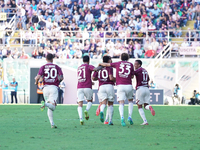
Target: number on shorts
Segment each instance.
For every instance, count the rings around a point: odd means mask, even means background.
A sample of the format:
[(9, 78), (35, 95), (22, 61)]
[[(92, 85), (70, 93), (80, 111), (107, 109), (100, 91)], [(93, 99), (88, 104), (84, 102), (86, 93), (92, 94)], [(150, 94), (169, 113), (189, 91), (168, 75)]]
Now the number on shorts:
[(142, 72), (143, 76), (143, 81), (147, 81), (148, 77), (148, 73), (145, 71)]
[(121, 63), (119, 68), (122, 70), (118, 72), (120, 73), (118, 74), (122, 74), (129, 75), (130, 74), (130, 70), (131, 66), (122, 64)]
[(49, 77), (53, 79), (56, 78), (57, 74), (57, 72), (56, 68), (50, 68), (52, 69), (46, 68), (48, 69), (44, 69), (44, 73), (47, 74), (43, 77), (47, 79), (49, 78)]
[(85, 72), (85, 68), (80, 68), (78, 71), (78, 79), (85, 79), (86, 77)]
[(99, 71), (98, 73), (98, 77), (100, 80), (101, 76), (103, 79), (107, 79), (108, 77), (108, 71), (106, 70), (101, 70), (103, 71)]

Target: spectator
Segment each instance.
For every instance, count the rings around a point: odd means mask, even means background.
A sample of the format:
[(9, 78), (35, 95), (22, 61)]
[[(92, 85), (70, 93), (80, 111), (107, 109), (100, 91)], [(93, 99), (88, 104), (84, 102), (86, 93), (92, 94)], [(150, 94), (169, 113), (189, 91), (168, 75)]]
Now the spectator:
[(93, 13), (92, 15), (90, 11), (88, 11), (87, 16), (86, 14), (85, 19), (87, 23), (91, 23), (94, 17), (93, 18)]
[(153, 58), (155, 54), (155, 52), (156, 51), (152, 50), (152, 46), (149, 47), (150, 49), (146, 51), (144, 56), (146, 57), (144, 58)]
[(13, 95), (15, 98), (15, 103), (17, 104), (18, 103), (17, 98), (17, 94), (18, 82), (16, 82), (15, 78), (13, 78), (13, 82), (10, 83), (11, 88), (12, 86), (11, 97), (11, 105), (13, 102)]
[(29, 57), (27, 54), (26, 55), (24, 51), (22, 51), (22, 53), (20, 57), (20, 59), (28, 59)]
[(0, 87), (2, 88), (3, 94), (3, 101), (2, 101), (4, 105), (5, 101), (8, 105), (9, 102), (8, 99), (8, 95), (7, 91), (8, 87), (8, 83), (6, 82), (4, 78), (3, 78), (0, 83)]
[(159, 43), (155, 40), (157, 39), (153, 38), (153, 43), (152, 41), (151, 46), (152, 50), (157, 51), (158, 49)]
[(189, 47), (189, 42), (188, 44), (187, 39), (184, 39), (184, 41), (181, 45), (181, 47)]
[(198, 15), (197, 20), (195, 20), (194, 27), (196, 29), (200, 29), (199, 26), (200, 28), (200, 15), (199, 17)]
[(156, 87), (156, 85), (153, 81), (153, 79), (150, 83), (150, 89), (155, 89)]

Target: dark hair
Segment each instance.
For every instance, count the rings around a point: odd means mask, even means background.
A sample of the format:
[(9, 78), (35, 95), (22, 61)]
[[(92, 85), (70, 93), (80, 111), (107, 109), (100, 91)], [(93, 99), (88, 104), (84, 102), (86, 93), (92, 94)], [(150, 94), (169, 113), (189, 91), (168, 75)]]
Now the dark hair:
[(47, 54), (46, 58), (48, 61), (52, 61), (54, 57), (53, 54), (49, 53), (50, 54)]
[(142, 67), (142, 61), (140, 60), (136, 60), (134, 61), (138, 62), (138, 65), (139, 63)]
[(122, 61), (126, 61), (130, 58), (129, 57), (128, 53), (122, 53), (121, 55), (121, 59)]
[(103, 62), (106, 63), (108, 63), (109, 60), (111, 60), (111, 57), (109, 56), (104, 56), (103, 58)]
[(83, 62), (89, 62), (90, 59), (88, 55), (84, 56), (83, 57)]

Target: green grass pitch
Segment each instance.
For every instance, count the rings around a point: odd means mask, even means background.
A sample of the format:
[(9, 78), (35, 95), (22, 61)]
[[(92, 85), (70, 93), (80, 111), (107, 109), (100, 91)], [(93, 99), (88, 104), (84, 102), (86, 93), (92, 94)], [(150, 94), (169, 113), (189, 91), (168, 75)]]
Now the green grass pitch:
[[(125, 149), (144, 150), (146, 149), (151, 150), (170, 150), (174, 149), (181, 150), (200, 150), (200, 106), (153, 106), (157, 114), (153, 117), (149, 111), (145, 111), (146, 116), (150, 126), (140, 126), (142, 120), (139, 115), (137, 108), (134, 105), (133, 117), (134, 125), (129, 125), (126, 120), (127, 126), (123, 128), (120, 124), (120, 120), (118, 106), (114, 106), (114, 118), (113, 120), (114, 126), (105, 125), (100, 122), (99, 117), (95, 116), (95, 113), (97, 106), (93, 106), (89, 112), (90, 118), (87, 122), (85, 119), (85, 124), (81, 126), (78, 119), (77, 106), (63, 105), (57, 106), (54, 115), (54, 121), (58, 127), (58, 129), (51, 129), (47, 114), (47, 110), (41, 112), (38, 105), (0, 105), (0, 150), (63, 150), (127, 150)], [(127, 120), (128, 113), (128, 109), (125, 105), (125, 117)]]

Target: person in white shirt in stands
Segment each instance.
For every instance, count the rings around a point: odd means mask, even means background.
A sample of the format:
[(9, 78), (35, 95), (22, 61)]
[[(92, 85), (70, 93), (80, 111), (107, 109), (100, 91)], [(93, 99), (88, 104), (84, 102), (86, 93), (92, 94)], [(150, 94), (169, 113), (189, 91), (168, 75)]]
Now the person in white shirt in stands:
[(102, 22), (104, 22), (107, 17), (108, 17), (103, 10), (102, 12), (101, 10), (101, 16), (100, 17)]
[(91, 15), (91, 12), (89, 10), (87, 14), (85, 17), (86, 22), (89, 23), (87, 22), (91, 23), (94, 18), (92, 13)]
[(189, 42), (188, 44), (187, 39), (184, 39), (184, 41), (181, 45), (181, 47), (189, 47)]
[(152, 50), (157, 51), (159, 44), (156, 40), (157, 39), (153, 38), (153, 42), (151, 43), (152, 49)]
[(80, 15), (79, 16), (77, 11), (75, 11), (75, 15), (73, 17), (75, 18), (77, 25), (79, 23)]
[(172, 57), (175, 56), (177, 57), (178, 56), (178, 52), (179, 48), (178, 44), (174, 42), (172, 42), (172, 44), (170, 48), (171, 48), (172, 56)]
[(127, 12), (129, 14), (131, 12), (124, 7), (122, 11), (121, 10), (121, 15), (123, 15), (123, 17), (126, 13)]
[(133, 7), (133, 3), (132, 5), (131, 1), (128, 1), (128, 4), (126, 5), (126, 9), (131, 10)]
[(200, 45), (200, 44), (197, 40), (197, 39), (196, 37), (192, 43), (192, 47), (199, 47)]

